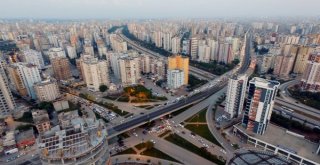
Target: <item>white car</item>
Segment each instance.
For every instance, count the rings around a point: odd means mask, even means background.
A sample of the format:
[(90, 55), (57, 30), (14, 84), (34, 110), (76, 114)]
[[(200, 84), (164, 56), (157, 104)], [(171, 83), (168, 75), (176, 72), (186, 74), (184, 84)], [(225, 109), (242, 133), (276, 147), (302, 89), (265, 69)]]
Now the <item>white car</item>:
[(155, 144), (156, 143), (152, 138), (150, 141)]

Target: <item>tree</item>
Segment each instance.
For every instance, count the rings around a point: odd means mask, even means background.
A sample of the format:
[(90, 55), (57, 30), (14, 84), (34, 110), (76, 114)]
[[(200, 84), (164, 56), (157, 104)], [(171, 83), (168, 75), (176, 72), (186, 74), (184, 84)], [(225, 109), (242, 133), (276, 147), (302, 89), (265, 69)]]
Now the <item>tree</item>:
[(145, 144), (146, 149), (148, 150), (154, 147), (154, 145), (151, 141), (147, 141)]
[(106, 92), (104, 91), (108, 90), (108, 87), (105, 85), (100, 85), (99, 89), (101, 93), (102, 92)]

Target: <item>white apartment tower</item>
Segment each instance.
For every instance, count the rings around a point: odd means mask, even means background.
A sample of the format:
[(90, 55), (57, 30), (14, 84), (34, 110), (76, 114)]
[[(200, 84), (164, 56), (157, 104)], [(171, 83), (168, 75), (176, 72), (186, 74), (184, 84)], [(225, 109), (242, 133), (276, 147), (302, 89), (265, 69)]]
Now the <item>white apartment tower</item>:
[(35, 83), (34, 87), (37, 97), (39, 101), (52, 101), (60, 97), (60, 93), (58, 85), (56, 80), (52, 79), (50, 79), (37, 83)]
[(184, 72), (182, 70), (176, 69), (172, 69), (174, 70), (168, 70), (167, 73), (168, 73), (167, 76), (167, 84), (170, 89), (176, 89), (182, 86), (183, 84), (184, 86)]
[(173, 37), (172, 40), (172, 52), (173, 54), (177, 54), (180, 53), (180, 47), (181, 49), (180, 43), (181, 45), (181, 39), (178, 37)]
[(41, 79), (39, 71), (36, 65), (25, 63), (21, 63), (15, 63), (10, 66), (12, 68), (13, 72), (10, 73), (16, 75), (10, 75), (13, 76), (19, 76), (15, 78), (19, 81), (14, 81), (16, 88), (19, 88), (21, 82), (23, 84), (29, 97), (33, 98), (31, 99), (36, 99), (36, 94), (34, 89), (33, 86), (36, 83), (41, 82)]
[(30, 49), (26, 50), (23, 50), (22, 55), (23, 61), (27, 63), (31, 63), (32, 64), (37, 65), (38, 69), (42, 69), (44, 66), (44, 62), (43, 58), (41, 54), (42, 53), (37, 51)]
[(98, 59), (91, 56), (92, 57), (90, 57), (83, 59), (83, 62), (81, 62), (81, 69), (83, 73), (84, 80), (86, 83), (88, 89), (94, 91), (98, 91), (101, 84), (102, 85), (109, 85), (110, 83), (109, 78), (108, 65), (106, 60), (101, 60), (99, 61)]
[(122, 85), (125, 86), (133, 85), (138, 84), (140, 79), (141, 79), (140, 70), (140, 58), (136, 57), (127, 56), (125, 57), (120, 57), (119, 60), (120, 73)]
[(240, 75), (229, 79), (227, 88), (226, 103), (225, 109), (224, 109), (227, 114), (229, 119), (235, 118), (239, 116), (241, 113), (243, 107), (245, 96), (248, 78), (246, 75)]

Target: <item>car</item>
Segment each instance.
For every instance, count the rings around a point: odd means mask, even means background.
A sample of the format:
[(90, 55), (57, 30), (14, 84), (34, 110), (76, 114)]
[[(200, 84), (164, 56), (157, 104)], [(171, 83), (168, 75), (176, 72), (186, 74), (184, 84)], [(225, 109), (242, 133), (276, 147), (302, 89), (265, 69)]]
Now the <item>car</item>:
[(137, 137), (138, 137), (138, 134), (134, 132), (133, 135)]
[(149, 140), (154, 144), (156, 143), (153, 139)]

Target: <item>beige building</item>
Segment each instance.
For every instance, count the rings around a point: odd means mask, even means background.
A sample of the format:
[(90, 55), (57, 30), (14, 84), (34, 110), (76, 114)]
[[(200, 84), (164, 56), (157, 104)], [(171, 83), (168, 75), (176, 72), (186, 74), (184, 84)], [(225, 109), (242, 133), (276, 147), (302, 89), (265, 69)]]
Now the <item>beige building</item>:
[(15, 107), (16, 106), (12, 95), (10, 90), (8, 86), (8, 80), (2, 63), (0, 63), (0, 94), (1, 92), (0, 99), (0, 116), (3, 117), (10, 113)]
[(298, 74), (302, 74), (304, 71), (306, 67), (308, 60), (309, 54), (312, 52), (313, 48), (308, 46), (299, 46), (298, 52), (297, 54), (296, 61), (295, 63), (293, 72)]
[(315, 53), (311, 53), (308, 59), (308, 61), (306, 65), (306, 67), (301, 80), (302, 84), (302, 89), (312, 91), (320, 91), (320, 53), (318, 52), (313, 52)]
[(133, 85), (138, 84), (140, 79), (141, 79), (140, 66), (140, 58), (138, 57), (129, 56), (125, 56), (120, 58), (119, 59), (119, 66), (121, 81), (123, 86)]
[(110, 84), (109, 77), (108, 64), (106, 60), (97, 60), (99, 59), (92, 57), (94, 56), (89, 57), (89, 55), (87, 58), (83, 58), (81, 64), (81, 70), (88, 89), (94, 91), (99, 91), (99, 87), (102, 85), (108, 85)]
[(65, 57), (59, 57), (51, 59), (52, 69), (53, 67), (54, 77), (58, 80), (67, 80), (71, 78), (72, 76), (70, 69), (69, 60)]
[(24, 63), (18, 62), (20, 63), (15, 63), (11, 65), (8, 67), (8, 71), (10, 76), (10, 78), (17, 92), (22, 96), (27, 97), (31, 97), (32, 99), (36, 99), (36, 95), (33, 86), (36, 83), (41, 82), (41, 78), (40, 73), (37, 66), (32, 64)]
[(56, 81), (57, 80), (52, 79), (50, 80), (48, 80), (40, 82), (35, 84), (34, 87), (37, 97), (39, 101), (52, 101), (60, 97), (60, 93), (58, 85)]
[(47, 131), (51, 129), (50, 121), (49, 118), (48, 113), (44, 110), (37, 110), (32, 112), (32, 117), (35, 125), (39, 133), (42, 134), (42, 133)]
[(184, 85), (186, 85), (188, 84), (189, 68), (189, 58), (185, 56), (178, 55), (175, 55), (168, 57), (168, 70), (177, 70), (175, 69), (182, 70), (184, 73)]
[(282, 51), (281, 55), (276, 56), (275, 60), (275, 64), (274, 71), (273, 73), (281, 78), (288, 78), (289, 76), (289, 75), (293, 70), (294, 65), (298, 50), (298, 47), (295, 45), (284, 45)]

